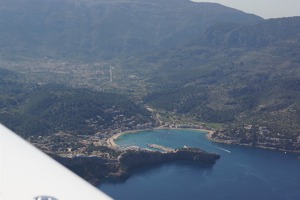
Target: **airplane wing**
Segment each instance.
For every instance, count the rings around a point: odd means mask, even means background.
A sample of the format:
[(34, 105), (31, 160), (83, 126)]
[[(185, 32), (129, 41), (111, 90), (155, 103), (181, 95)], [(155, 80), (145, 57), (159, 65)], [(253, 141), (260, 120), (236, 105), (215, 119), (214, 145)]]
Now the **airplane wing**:
[(111, 198), (76, 175), (48, 156), (25, 141), (7, 128), (0, 124), (0, 199), (3, 200), (97, 200), (102, 200), (111, 199)]

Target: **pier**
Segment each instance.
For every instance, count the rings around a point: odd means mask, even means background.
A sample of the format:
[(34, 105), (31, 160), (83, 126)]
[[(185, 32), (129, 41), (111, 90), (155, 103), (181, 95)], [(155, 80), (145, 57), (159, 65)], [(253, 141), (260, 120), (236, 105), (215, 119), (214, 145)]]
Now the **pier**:
[(147, 144), (148, 147), (157, 149), (161, 150), (165, 152), (175, 152), (175, 150), (171, 148), (166, 147), (156, 144)]

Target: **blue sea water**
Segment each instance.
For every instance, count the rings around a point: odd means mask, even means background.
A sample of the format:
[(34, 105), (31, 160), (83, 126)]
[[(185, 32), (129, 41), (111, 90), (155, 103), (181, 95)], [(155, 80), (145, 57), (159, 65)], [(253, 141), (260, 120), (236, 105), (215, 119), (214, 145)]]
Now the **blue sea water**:
[(147, 148), (147, 144), (152, 143), (174, 148), (189, 146), (198, 147), (210, 152), (220, 153), (221, 157), (214, 166), (199, 166), (181, 162), (175, 163), (171, 163), (144, 168), (134, 171), (130, 177), (125, 182), (119, 183), (102, 183), (98, 188), (105, 192), (115, 199), (126, 200), (163, 200), (167, 199), (178, 200), (184, 199), (189, 200), (197, 199), (210, 200), (292, 200), (300, 200), (300, 162), (297, 158), (299, 154), (286, 153), (277, 151), (214, 143), (208, 140), (205, 132), (196, 131), (195, 130), (155, 130), (139, 132), (134, 134), (127, 134), (123, 135), (116, 140), (116, 143), (124, 147), (133, 145)]

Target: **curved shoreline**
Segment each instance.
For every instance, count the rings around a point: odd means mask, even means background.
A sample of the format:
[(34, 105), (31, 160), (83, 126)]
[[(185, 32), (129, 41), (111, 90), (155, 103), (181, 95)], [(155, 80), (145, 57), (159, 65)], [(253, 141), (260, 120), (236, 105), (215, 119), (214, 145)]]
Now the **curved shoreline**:
[(156, 127), (152, 129), (134, 130), (126, 131), (115, 134), (109, 138), (107, 140), (107, 144), (111, 147), (112, 147), (116, 148), (120, 146), (115, 143), (115, 141), (116, 139), (121, 136), (127, 134), (134, 134), (145, 131), (158, 130), (188, 130), (201, 131), (206, 133), (208, 139), (214, 132), (215, 131), (205, 129), (187, 128), (172, 128), (160, 127)]
[(213, 138), (212, 139), (212, 134), (214, 133), (213, 131), (209, 133), (208, 132), (207, 137), (208, 139), (213, 142), (225, 144), (232, 145), (236, 145), (248, 147), (258, 148), (270, 150), (279, 151), (286, 153), (287, 152), (291, 153), (295, 153), (300, 154), (300, 151), (287, 150), (283, 149), (278, 149), (274, 147), (270, 147), (258, 145), (253, 146), (250, 144), (242, 144), (238, 143), (233, 140), (221, 140)]
[(107, 139), (107, 144), (110, 146), (116, 148), (120, 146), (115, 143), (115, 141), (116, 139), (121, 136), (125, 134), (133, 134), (138, 133), (143, 131), (160, 130), (188, 130), (201, 131), (206, 133), (206, 138), (213, 142), (231, 145), (237, 145), (241, 146), (258, 148), (270, 150), (272, 150), (284, 152), (295, 153), (300, 154), (300, 151), (287, 150), (283, 149), (277, 149), (273, 147), (268, 147), (259, 145), (255, 146), (251, 146), (250, 144), (240, 144), (232, 140), (221, 140), (213, 138), (212, 139), (212, 134), (216, 131), (204, 129), (188, 128), (175, 128), (159, 127), (155, 127), (157, 128), (150, 129), (136, 130), (132, 130), (118, 133), (114, 135)]

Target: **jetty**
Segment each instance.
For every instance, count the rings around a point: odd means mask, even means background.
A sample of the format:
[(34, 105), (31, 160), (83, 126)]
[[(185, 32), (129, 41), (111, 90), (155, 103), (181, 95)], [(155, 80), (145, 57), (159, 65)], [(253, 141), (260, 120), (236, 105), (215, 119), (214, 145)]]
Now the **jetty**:
[(157, 144), (147, 144), (148, 147), (157, 149), (161, 150), (165, 152), (175, 152), (175, 150), (171, 148), (162, 146)]

